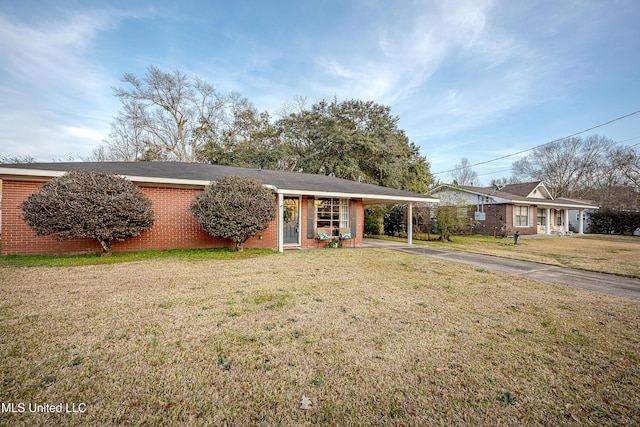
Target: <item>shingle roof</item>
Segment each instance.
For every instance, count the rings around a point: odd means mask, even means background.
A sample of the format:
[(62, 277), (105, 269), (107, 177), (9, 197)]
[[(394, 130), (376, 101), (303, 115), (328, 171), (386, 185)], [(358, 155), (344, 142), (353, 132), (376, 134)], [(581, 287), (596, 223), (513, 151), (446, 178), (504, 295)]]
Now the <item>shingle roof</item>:
[(507, 200), (518, 203), (532, 204), (544, 206), (571, 207), (580, 208), (595, 209), (599, 208), (592, 201), (575, 199), (558, 198), (554, 199), (545, 199), (530, 197), (526, 197), (542, 182), (537, 181), (526, 183), (506, 185), (500, 189), (496, 189), (492, 187), (478, 187), (462, 186), (457, 188), (479, 194)]
[(523, 197), (526, 197), (542, 183), (539, 180), (534, 182), (523, 183), (513, 184), (508, 184), (501, 188), (501, 191)]
[[(0, 165), (0, 176), (27, 175), (27, 171), (51, 171), (64, 172), (72, 170), (88, 170), (100, 172), (108, 172), (126, 176), (136, 182), (145, 182), (144, 178), (154, 178), (156, 183), (178, 181), (205, 183), (226, 176), (239, 176), (259, 179), (265, 184), (275, 187), (278, 192), (290, 192), (313, 195), (319, 193), (327, 193), (357, 195), (361, 195), (370, 202), (380, 201), (384, 199), (400, 201), (404, 200), (432, 202), (438, 201), (429, 196), (375, 185), (368, 184), (322, 175), (270, 170), (255, 169), (196, 163), (164, 162), (55, 162), (53, 163), (6, 164)], [(15, 169), (21, 169), (20, 173)]]

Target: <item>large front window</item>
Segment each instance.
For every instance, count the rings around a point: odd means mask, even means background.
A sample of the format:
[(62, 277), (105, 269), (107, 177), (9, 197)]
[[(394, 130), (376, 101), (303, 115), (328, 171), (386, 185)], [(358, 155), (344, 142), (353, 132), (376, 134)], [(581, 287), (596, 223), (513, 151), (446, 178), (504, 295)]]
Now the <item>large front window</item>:
[(524, 227), (525, 226), (529, 226), (529, 207), (527, 206), (515, 206), (515, 225)]
[(316, 228), (329, 228), (332, 235), (337, 235), (340, 228), (349, 228), (349, 199), (325, 198), (315, 200), (316, 212)]

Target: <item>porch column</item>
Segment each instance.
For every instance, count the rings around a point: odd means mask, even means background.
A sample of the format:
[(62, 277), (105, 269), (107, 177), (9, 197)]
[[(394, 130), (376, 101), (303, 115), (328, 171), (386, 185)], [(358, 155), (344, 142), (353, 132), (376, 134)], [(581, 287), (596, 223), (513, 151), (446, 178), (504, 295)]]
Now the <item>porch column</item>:
[(550, 233), (551, 235), (551, 217), (550, 219), (551, 213), (551, 208), (546, 208), (545, 223), (545, 234), (549, 235)]
[(584, 220), (583, 222), (584, 209), (580, 209), (578, 212), (579, 218), (578, 223), (579, 221), (579, 229), (578, 233), (580, 234), (584, 234)]
[(283, 194), (278, 192), (278, 203), (277, 201), (278, 206), (277, 210), (278, 214), (277, 229), (278, 227), (277, 233), (277, 237), (278, 251), (282, 253), (284, 251), (283, 242), (283, 231), (284, 227), (283, 214)]
[(565, 233), (569, 231), (569, 209), (564, 209), (564, 231)]
[(407, 211), (407, 242), (410, 246), (412, 243), (412, 222), (413, 224), (412, 217), (412, 202), (408, 202)]

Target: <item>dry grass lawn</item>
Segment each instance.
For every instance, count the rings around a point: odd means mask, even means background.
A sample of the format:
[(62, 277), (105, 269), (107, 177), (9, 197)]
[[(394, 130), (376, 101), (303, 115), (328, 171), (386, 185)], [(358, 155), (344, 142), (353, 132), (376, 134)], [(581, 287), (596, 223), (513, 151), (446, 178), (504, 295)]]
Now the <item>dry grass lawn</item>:
[[(0, 389), (3, 404), (0, 425), (323, 425), (640, 425), (640, 302), (522, 279), (388, 251), (342, 249), (297, 252), (237, 260), (197, 260), (166, 259), (77, 267), (0, 267), (0, 361)], [(84, 408), (84, 413), (30, 413), (29, 404), (63, 404)], [(9, 413), (7, 403), (26, 404), (24, 413)], [(299, 409), (303, 394), (311, 399), (311, 409)]]
[(568, 237), (521, 238), (518, 245), (514, 246), (512, 238), (499, 238), (476, 236), (453, 236), (453, 242), (442, 243), (438, 242), (416, 242), (444, 248), (454, 249), (542, 263), (570, 268), (614, 274), (630, 277), (640, 277), (640, 237), (627, 236), (588, 235), (579, 236)]

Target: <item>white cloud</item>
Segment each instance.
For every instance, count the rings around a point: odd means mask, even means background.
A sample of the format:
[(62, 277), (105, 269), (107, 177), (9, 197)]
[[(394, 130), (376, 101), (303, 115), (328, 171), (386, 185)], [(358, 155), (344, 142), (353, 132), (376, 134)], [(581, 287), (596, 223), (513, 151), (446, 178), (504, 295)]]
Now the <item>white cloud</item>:
[(76, 138), (85, 141), (92, 141), (100, 143), (104, 138), (104, 134), (101, 132), (91, 128), (83, 128), (72, 126), (61, 126), (62, 131), (72, 138)]
[[(377, 54), (373, 55), (367, 46), (349, 52), (349, 56), (325, 55), (321, 57), (320, 63), (327, 77), (338, 82), (334, 84), (336, 92), (346, 91), (349, 96), (364, 97), (392, 104), (410, 96), (419, 88), (426, 83), (433, 74), (438, 71), (444, 62), (461, 49), (472, 49), (487, 36), (486, 28), (487, 14), (490, 8), (490, 2), (461, 1), (457, 2), (430, 2), (401, 8), (402, 14), (387, 19), (385, 14), (380, 13), (381, 19), (376, 23), (378, 36), (377, 45)], [(351, 46), (361, 42), (366, 46), (366, 41), (356, 40)], [(386, 4), (384, 8), (392, 8), (395, 6)]]
[(314, 88), (317, 92), (336, 94), (341, 98), (353, 97), (373, 100), (393, 106), (396, 114), (402, 113), (405, 123), (413, 122), (423, 137), (446, 137), (492, 121), (508, 112), (547, 100), (553, 91), (550, 79), (558, 65), (543, 55), (514, 33), (510, 33), (498, 17), (498, 5), (491, 1), (461, 1), (425, 2), (379, 5), (386, 9), (397, 7), (390, 15), (373, 23), (378, 30), (377, 53), (373, 53), (365, 40), (346, 41), (351, 49), (347, 49), (348, 56), (332, 52), (320, 54), (319, 63), (324, 75), (316, 77)]
[(122, 15), (97, 11), (92, 13), (74, 13), (45, 21), (29, 22), (0, 14), (0, 49), (3, 53), (0, 63), (0, 73), (4, 81), (0, 88), (0, 96), (5, 99), (0, 105), (0, 115), (13, 118), (2, 122), (0, 133), (5, 150), (18, 154), (31, 155), (42, 160), (73, 157), (90, 154), (92, 146), (106, 137), (104, 122), (111, 119), (114, 104), (108, 82), (113, 81), (103, 66), (97, 64), (92, 58), (93, 41), (100, 33), (114, 29)]
[(96, 86), (101, 81), (96, 75), (92, 65), (85, 60), (84, 55), (96, 33), (113, 27), (113, 19), (108, 16), (96, 16), (76, 14), (62, 21), (52, 21), (34, 26), (0, 15), (0, 47), (4, 53), (1, 67), (15, 80), (43, 89), (52, 83), (58, 85), (64, 84), (86, 89)]

